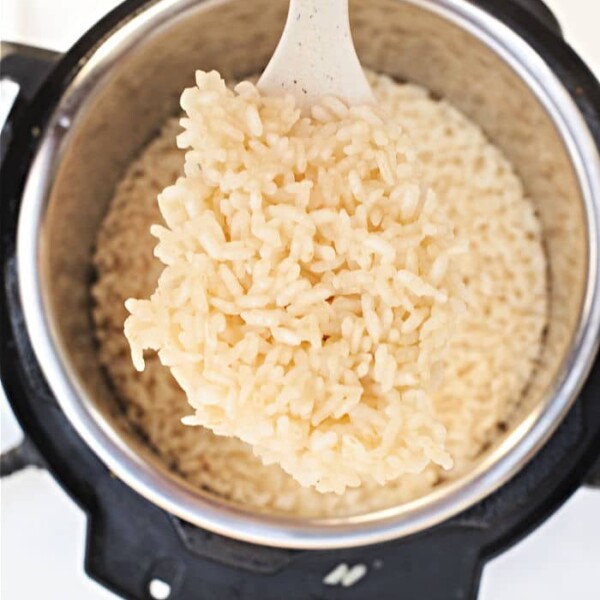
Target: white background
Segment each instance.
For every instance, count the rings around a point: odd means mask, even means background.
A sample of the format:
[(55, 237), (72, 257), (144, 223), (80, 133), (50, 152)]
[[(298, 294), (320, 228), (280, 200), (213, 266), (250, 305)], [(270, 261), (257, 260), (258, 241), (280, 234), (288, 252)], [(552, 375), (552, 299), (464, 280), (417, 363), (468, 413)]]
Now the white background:
[[(46, 472), (29, 470), (12, 476), (2, 484), (1, 583), (0, 595), (3, 600), (98, 600), (116, 597), (87, 578), (82, 570), (85, 528), (85, 517)], [(600, 492), (581, 489), (554, 516), (525, 540), (485, 567), (479, 600), (598, 600), (600, 596)], [(0, 0), (0, 36), (5, 40), (18, 41), (64, 51), (90, 26), (117, 2), (113, 0)], [(546, 0), (558, 16), (568, 40), (596, 73), (600, 75), (600, 0)], [(19, 438), (18, 430), (3, 400), (1, 429), (3, 450), (12, 446)]]

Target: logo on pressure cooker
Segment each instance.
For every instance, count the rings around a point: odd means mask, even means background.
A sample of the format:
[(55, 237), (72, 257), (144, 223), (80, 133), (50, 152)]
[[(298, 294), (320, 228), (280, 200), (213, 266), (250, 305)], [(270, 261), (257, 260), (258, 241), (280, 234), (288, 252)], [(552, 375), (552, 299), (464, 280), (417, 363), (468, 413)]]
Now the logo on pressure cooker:
[(335, 586), (350, 587), (354, 585), (364, 578), (368, 571), (367, 565), (363, 563), (360, 563), (350, 567), (345, 563), (340, 563), (323, 578), (323, 584), (330, 586)]

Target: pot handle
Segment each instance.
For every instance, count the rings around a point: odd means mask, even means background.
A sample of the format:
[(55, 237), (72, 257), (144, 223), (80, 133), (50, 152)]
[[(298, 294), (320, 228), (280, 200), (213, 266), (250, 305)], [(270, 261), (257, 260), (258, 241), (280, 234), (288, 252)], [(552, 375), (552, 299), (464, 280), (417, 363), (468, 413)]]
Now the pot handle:
[(28, 467), (47, 468), (46, 463), (41, 454), (28, 437), (24, 435), (22, 430), (14, 414), (4, 391), (3, 386), (0, 386), (0, 398), (2, 415), (3, 429), (6, 423), (6, 428), (9, 433), (8, 437), (12, 437), (12, 430), (19, 441), (5, 450), (3, 446), (0, 456), (0, 477), (4, 478)]
[[(582, 483), (583, 486), (600, 490), (600, 439), (598, 439), (596, 445), (597, 457), (583, 478)], [(592, 368), (592, 372), (600, 372), (600, 349), (593, 366)]]
[[(598, 454), (595, 461), (584, 477), (582, 484), (587, 487), (594, 488), (600, 490), (600, 440), (598, 440), (597, 449)], [(596, 357), (596, 362), (593, 368), (600, 371), (600, 354)]]
[(59, 57), (60, 53), (27, 45), (8, 42), (0, 42), (0, 84), (2, 91), (0, 99), (0, 157), (3, 158), (13, 131), (13, 125), (33, 98)]
[(0, 455), (0, 477), (4, 478), (27, 467), (47, 468), (44, 460), (37, 450), (28, 438), (24, 438), (22, 442), (15, 447), (5, 452)]
[(557, 18), (548, 6), (544, 2), (543, 0), (513, 0), (514, 4), (526, 10), (541, 23), (558, 36), (562, 38), (563, 34), (560, 24)]
[(584, 480), (584, 485), (594, 488), (600, 489), (600, 455), (592, 467), (588, 472)]
[[(2, 92), (0, 96), (0, 161), (3, 160), (5, 150), (13, 133), (13, 127), (48, 75), (60, 55), (52, 51), (16, 43), (0, 42), (0, 85)], [(0, 476), (4, 477), (30, 466), (45, 468), (45, 462), (30, 440), (25, 437), (19, 444), (0, 455)]]

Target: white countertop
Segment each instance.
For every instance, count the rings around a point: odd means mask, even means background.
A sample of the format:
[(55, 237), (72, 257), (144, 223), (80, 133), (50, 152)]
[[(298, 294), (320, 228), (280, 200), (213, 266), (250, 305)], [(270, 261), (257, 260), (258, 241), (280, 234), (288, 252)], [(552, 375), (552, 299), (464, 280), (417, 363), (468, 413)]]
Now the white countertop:
[[(83, 570), (85, 523), (84, 515), (46, 472), (29, 469), (3, 480), (1, 488), (1, 578), (0, 597), (4, 600), (97, 600), (116, 597), (88, 579)], [(479, 600), (597, 600), (600, 596), (598, 573), (600, 565), (600, 491), (581, 489), (548, 521), (523, 541), (485, 566)], [(0, 38), (61, 50), (66, 50), (81, 34), (118, 1), (112, 0), (0, 0)], [(567, 38), (596, 74), (600, 74), (600, 43), (599, 38), (600, 0), (545, 0), (558, 16)], [(1, 445), (3, 451), (19, 440), (19, 431), (4, 400), (2, 404)]]

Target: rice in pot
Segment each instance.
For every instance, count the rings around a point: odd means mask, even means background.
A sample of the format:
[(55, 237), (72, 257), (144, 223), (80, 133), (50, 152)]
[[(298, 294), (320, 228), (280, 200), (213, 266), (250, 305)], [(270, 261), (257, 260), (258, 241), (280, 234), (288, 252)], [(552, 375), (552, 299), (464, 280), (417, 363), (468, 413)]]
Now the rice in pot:
[(432, 463), (419, 475), (406, 475), (382, 487), (370, 480), (340, 496), (302, 488), (276, 465), (263, 466), (246, 444), (234, 439), (215, 436), (203, 428), (185, 428), (177, 420), (186, 413), (185, 395), (153, 355), (148, 358), (145, 372), (137, 375), (129, 364), (122, 326), (126, 315), (120, 304), (125, 298), (148, 296), (155, 287), (161, 264), (150, 257), (154, 241), (146, 230), (160, 218), (154, 195), (177, 178), (182, 156), (172, 143), (178, 127), (172, 122), (131, 168), (120, 185), (99, 236), (95, 261), (99, 277), (94, 289), (96, 321), (102, 360), (125, 404), (129, 419), (135, 423), (170, 466), (195, 484), (227, 498), (257, 507), (299, 514), (342, 515), (389, 505), (426, 493), (441, 479), (464, 471), (509, 418), (533, 370), (546, 318), (545, 261), (541, 245), (539, 224), (510, 165), (473, 124), (446, 103), (431, 100), (425, 91), (413, 85), (397, 85), (386, 77), (373, 77), (374, 89), (383, 107), (410, 133), (418, 147), (424, 174), (455, 225), (459, 236), (472, 242), (465, 264), (469, 312), (459, 323), (450, 347), (443, 387), (433, 395), (432, 416), (447, 429), (447, 449), (457, 464), (449, 475)]
[(308, 116), (301, 116), (292, 97), (263, 97), (250, 81), (229, 90), (217, 72), (196, 74), (197, 87), (185, 90), (180, 101), (187, 115), (177, 143), (186, 150), (184, 175), (157, 198), (165, 224), (150, 229), (159, 240), (154, 252), (165, 266), (150, 300), (128, 299), (125, 329), (137, 369), (144, 369), (143, 349), (154, 349), (186, 393), (195, 413), (183, 423), (208, 427), (218, 434), (237, 437), (250, 444), (266, 464), (278, 463), (303, 485), (340, 493), (369, 479), (381, 484), (407, 473), (420, 473), (431, 461), (447, 468), (453, 463), (444, 448), (445, 430), (432, 414), (427, 391), (440, 370), (450, 328), (461, 310), (463, 288), (456, 257), (465, 250), (455, 239), (451, 222), (432, 190), (422, 183), (415, 149), (398, 124), (383, 120), (372, 106), (348, 107), (335, 98), (322, 98)]

